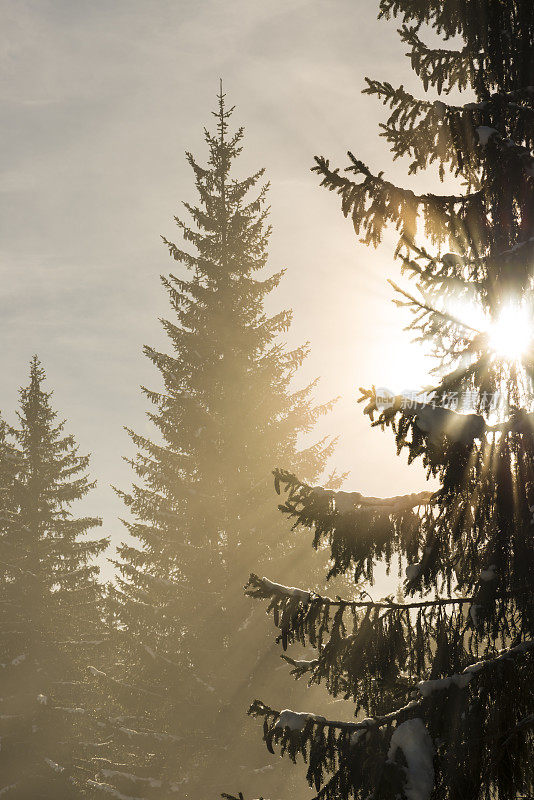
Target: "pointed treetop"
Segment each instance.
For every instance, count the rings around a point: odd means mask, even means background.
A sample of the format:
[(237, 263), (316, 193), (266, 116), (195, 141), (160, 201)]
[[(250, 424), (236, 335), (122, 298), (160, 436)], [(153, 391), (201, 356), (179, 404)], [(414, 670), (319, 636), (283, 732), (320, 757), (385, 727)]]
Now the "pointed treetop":
[[(53, 394), (51, 390), (47, 391), (42, 388), (42, 384), (46, 379), (46, 373), (38, 356), (34, 354), (30, 361), (29, 380), (28, 385), (19, 388), (19, 394), (21, 401), (21, 410), (24, 415), (36, 413), (39, 408), (43, 409), (46, 408), (52, 420), (56, 415), (50, 407), (49, 402)], [(22, 420), (21, 412), (17, 412), (17, 416)]]
[(217, 118), (217, 127), (219, 135), (219, 139), (222, 144), (225, 140), (228, 126), (228, 121), (236, 106), (232, 106), (228, 110), (225, 105), (225, 101), (226, 95), (223, 91), (223, 80), (220, 78), (219, 92), (217, 96), (218, 102), (218, 110), (211, 113)]
[(42, 366), (42, 363), (37, 355), (38, 354), (34, 354), (30, 362), (30, 378), (31, 384), (39, 384), (46, 377), (45, 372)]

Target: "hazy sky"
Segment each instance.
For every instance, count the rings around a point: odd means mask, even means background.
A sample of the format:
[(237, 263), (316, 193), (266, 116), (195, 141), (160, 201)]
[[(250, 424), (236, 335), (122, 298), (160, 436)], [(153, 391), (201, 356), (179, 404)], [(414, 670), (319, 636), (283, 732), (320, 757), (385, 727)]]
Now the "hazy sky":
[(397, 181), (403, 180), (405, 164), (393, 165), (377, 127), (385, 112), (375, 99), (360, 94), (365, 74), (415, 87), (394, 22), (377, 22), (375, 0), (2, 0), (0, 25), (2, 162), (1, 193), (1, 329), (0, 408), (12, 420), (19, 386), (26, 381), (29, 357), (36, 351), (45, 365), (56, 403), (84, 450), (92, 452), (92, 472), (100, 482), (88, 505), (105, 519), (104, 531), (120, 541), (123, 529), (117, 518), (123, 511), (109, 484), (127, 487), (132, 476), (122, 457), (133, 452), (123, 425), (150, 432), (139, 385), (160, 386), (154, 369), (141, 352), (142, 345), (163, 343), (158, 317), (168, 311), (158, 275), (175, 268), (158, 236), (179, 237), (172, 219), (182, 200), (194, 198), (192, 176), (183, 156), (186, 148), (202, 160), (205, 154), (202, 131), (214, 106), (220, 76), (231, 101), (237, 106), (233, 121), (246, 127), (245, 149), (240, 166), (242, 176), (264, 165), (270, 178), (273, 232), (270, 263), (272, 270), (287, 266), (288, 276), (270, 302), (270, 308), (293, 307), (295, 321), (287, 342), (311, 341), (312, 351), (301, 380), (322, 376), (318, 399), (341, 395), (341, 402), (319, 430), (343, 436), (333, 463), (341, 470), (351, 469), (349, 488), (385, 495), (423, 488), (423, 470), (396, 458), (392, 433), (371, 429), (356, 403), (357, 387), (374, 383), (398, 390), (414, 387), (423, 376), (421, 361), (400, 330), (403, 319), (393, 307), (386, 277), (399, 275), (389, 244), (376, 252), (357, 244), (350, 222), (343, 220), (337, 197), (318, 187), (318, 178), (309, 171), (314, 154), (323, 154), (342, 167), (349, 147), (374, 169), (384, 169)]

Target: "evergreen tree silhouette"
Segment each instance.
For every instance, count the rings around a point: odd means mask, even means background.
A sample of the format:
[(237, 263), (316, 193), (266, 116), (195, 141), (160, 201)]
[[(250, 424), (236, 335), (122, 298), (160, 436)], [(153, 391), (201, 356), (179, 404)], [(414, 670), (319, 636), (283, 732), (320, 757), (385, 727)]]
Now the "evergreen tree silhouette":
[[(268, 238), (267, 185), (261, 185), (263, 170), (243, 179), (235, 178), (235, 165), (242, 148), (243, 128), (231, 133), (229, 123), (233, 109), (227, 107), (221, 86), (215, 118), (216, 132), (204, 131), (209, 155), (206, 167), (187, 154), (194, 175), (198, 204), (183, 203), (193, 222), (176, 221), (186, 247), (163, 239), (181, 271), (162, 278), (173, 316), (161, 321), (169, 340), (170, 352), (145, 347), (145, 353), (162, 375), (161, 390), (143, 389), (152, 407), (149, 417), (156, 435), (152, 438), (129, 431), (138, 453), (130, 462), (138, 480), (130, 492), (119, 491), (133, 519), (125, 523), (132, 538), (119, 548), (117, 585), (110, 592), (111, 613), (117, 621), (120, 656), (113, 677), (147, 691), (135, 694), (122, 710), (137, 719), (136, 728), (160, 737), (152, 758), (140, 748), (134, 757), (120, 748), (113, 758), (130, 765), (127, 777), (117, 776), (109, 783), (125, 795), (148, 776), (158, 785), (142, 784), (145, 796), (197, 798), (216, 797), (238, 762), (243, 780), (250, 787), (267, 777), (264, 752), (252, 735), (243, 738), (250, 725), (245, 712), (254, 696), (252, 686), (275, 685), (271, 672), (281, 662), (266, 638), (267, 629), (263, 614), (253, 614), (241, 591), (253, 563), (262, 568), (275, 560), (288, 575), (299, 564), (312, 564), (301, 543), (287, 544), (270, 488), (272, 463), (290, 465), (312, 480), (322, 473), (335, 443), (329, 439), (300, 445), (299, 436), (312, 433), (317, 418), (333, 404), (315, 405), (311, 397), (314, 384), (295, 390), (292, 382), (307, 353), (307, 345), (289, 350), (280, 338), (290, 325), (291, 313), (285, 310), (270, 317), (264, 310), (265, 299), (278, 285), (284, 273), (266, 274)], [(287, 773), (272, 778), (279, 785), (287, 784)]]
[[(367, 244), (378, 245), (388, 224), (399, 232), (396, 254), (416, 287), (413, 293), (397, 288), (396, 302), (413, 310), (411, 329), (433, 347), (435, 385), (415, 398), (379, 397), (374, 389), (363, 389), (361, 399), (374, 425), (394, 431), (398, 453), (421, 461), (440, 488), (403, 497), (369, 498), (355, 492), (320, 491), (289, 472), (277, 471), (277, 489), (285, 494), (284, 512), (297, 523), (315, 530), (315, 544), (329, 543), (332, 557), (331, 575), (350, 573), (357, 582), (372, 582), (375, 563), (400, 558), (406, 573), (403, 597), (374, 600), (366, 593), (334, 599), (251, 576), (247, 593), (267, 600), (284, 647), (295, 642), (313, 647), (317, 655), (306, 662), (288, 658), (295, 676), (324, 684), (332, 695), (352, 699), (356, 718), (338, 721), (255, 702), (250, 713), (263, 719), (266, 747), (307, 759), (309, 783), (321, 800), (346, 798), (464, 800), (525, 798), (533, 794), (534, 525), (534, 415), (533, 411), (534, 329), (532, 282), (534, 183), (534, 7), (531, 2), (506, 0), (380, 0), (380, 16), (401, 18), (400, 34), (422, 85), (443, 95), (458, 89), (471, 92), (463, 105), (416, 98), (387, 82), (368, 80), (367, 90), (391, 109), (382, 131), (395, 156), (409, 156), (411, 174), (435, 164), (441, 177), (452, 173), (466, 188), (455, 195), (422, 194), (396, 186), (351, 155), (345, 175), (318, 157), (315, 168), (324, 186), (341, 196), (343, 212)], [(463, 47), (437, 49), (425, 43), (425, 26), (444, 38), (462, 37)], [(504, 402), (495, 407), (497, 391)]]
[(79, 455), (74, 438), (66, 433), (50, 403), (51, 394), (42, 387), (46, 376), (36, 356), (31, 362), (29, 385), (20, 392), (19, 427), (12, 429), (0, 421), (0, 493), (2, 504), (0, 527), (0, 608), (2, 613), (0, 682), (1, 708), (0, 792), (8, 798), (43, 798), (58, 799), (87, 796), (87, 775), (82, 762), (90, 760), (97, 745), (94, 682), (88, 679), (87, 666), (101, 643), (102, 601), (94, 559), (107, 547), (106, 539), (90, 539), (85, 536), (102, 522), (97, 518), (72, 516), (71, 507), (95, 486), (87, 477), (88, 457)]

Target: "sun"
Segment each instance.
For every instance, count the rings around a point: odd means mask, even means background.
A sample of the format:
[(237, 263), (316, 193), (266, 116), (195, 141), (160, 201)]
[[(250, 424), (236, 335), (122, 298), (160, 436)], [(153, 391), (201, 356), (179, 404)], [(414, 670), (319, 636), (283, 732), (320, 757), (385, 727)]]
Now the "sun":
[(524, 355), (531, 345), (533, 333), (533, 320), (524, 304), (517, 302), (509, 302), (501, 308), (498, 316), (487, 326), (488, 344), (497, 356), (507, 360), (518, 361)]
[(533, 306), (524, 299), (510, 298), (501, 304), (500, 308), (493, 318), (477, 304), (462, 302), (456, 302), (451, 308), (451, 312), (457, 320), (475, 334), (484, 334), (484, 338), (487, 348), (499, 359), (504, 361), (517, 362), (521, 361), (527, 354), (531, 355), (534, 348), (534, 317)]

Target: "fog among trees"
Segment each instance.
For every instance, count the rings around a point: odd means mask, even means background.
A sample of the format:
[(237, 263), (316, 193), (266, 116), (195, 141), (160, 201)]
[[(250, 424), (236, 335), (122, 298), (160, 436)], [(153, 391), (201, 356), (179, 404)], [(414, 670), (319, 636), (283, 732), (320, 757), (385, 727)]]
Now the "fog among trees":
[[(114, 403), (113, 385), (122, 381), (119, 359), (108, 387), (110, 410), (94, 412), (95, 387), (85, 379), (84, 321), (72, 318), (65, 329), (80, 353), (72, 372), (88, 417), (104, 436), (113, 417), (125, 431), (122, 467), (110, 488), (120, 506), (121, 541), (93, 511), (100, 474), (77, 440), (68, 408), (61, 408), (39, 352), (31, 357), (15, 409), (5, 404), (0, 424), (0, 797), (15, 800), (209, 800), (350, 800), (530, 800), (534, 794), (533, 598), (534, 550), (534, 10), (530, 0), (379, 0), (371, 4), (354, 1), (364, 31), (371, 18), (396, 35), (412, 69), (409, 88), (389, 75), (365, 77), (363, 94), (384, 106), (385, 118), (376, 132), (390, 149), (390, 162), (377, 144), (372, 164), (362, 157), (364, 121), (351, 130), (331, 110), (327, 122), (350, 149), (342, 164), (303, 118), (314, 192), (335, 209), (378, 273), (386, 246), (397, 273), (380, 275), (392, 302), (384, 319), (375, 317), (372, 283), (362, 282), (349, 302), (361, 336), (349, 352), (343, 332), (346, 319), (318, 296), (306, 311), (311, 336), (319, 323), (340, 337), (325, 369), (355, 376), (351, 415), (332, 433), (323, 426), (345, 401), (309, 374), (314, 348), (295, 337), (291, 294), (298, 305), (316, 283), (313, 269), (292, 278), (292, 260), (302, 256), (289, 242), (285, 264), (273, 260), (269, 171), (242, 123), (247, 115), (222, 78), (194, 143), (175, 132), (189, 171), (177, 206), (168, 209), (175, 233), (159, 237), (167, 266), (159, 280), (160, 305), (145, 297), (154, 332), (137, 359), (140, 389)], [(266, 40), (284, 39), (283, 19), (314, 25), (317, 12), (308, 0), (267, 12)], [(399, 470), (373, 469), (385, 450), (354, 431), (357, 417), (390, 446)], [(18, 11), (8, 3), (6, 21), (24, 33), (42, 12), (30, 4)], [(369, 383), (366, 358), (382, 335), (399, 327)], [(113, 318), (119, 319), (139, 285), (129, 274)], [(351, 290), (333, 261), (326, 266), (340, 297)], [(28, 322), (17, 340), (50, 348)], [(69, 13), (60, 0), (50, 0), (44, 15), (51, 26), (57, 12)], [(326, 223), (306, 235), (328, 240), (333, 231)], [(418, 385), (410, 386), (423, 354), (428, 367)], [(302, 199), (288, 209), (296, 221), (307, 213)], [(119, 36), (119, 19), (111, 13), (106, 35)], [(407, 174), (403, 182), (390, 176), (397, 158)], [(334, 96), (340, 80), (333, 66), (326, 76)], [(339, 450), (352, 455), (354, 471), (347, 474)], [(388, 372), (406, 382), (401, 389), (386, 384)], [(158, 0), (153, 13), (165, 19), (170, 7)], [(396, 350), (406, 332), (413, 339), (411, 350)], [(100, 234), (90, 222), (80, 241)], [(256, 12), (241, 8), (245, 29)], [(267, 82), (246, 103), (259, 103)], [(184, 3), (181, 36), (190, 23)]]

